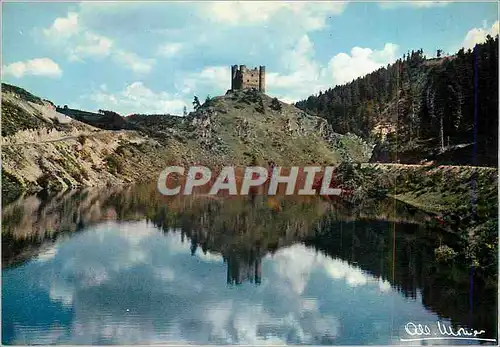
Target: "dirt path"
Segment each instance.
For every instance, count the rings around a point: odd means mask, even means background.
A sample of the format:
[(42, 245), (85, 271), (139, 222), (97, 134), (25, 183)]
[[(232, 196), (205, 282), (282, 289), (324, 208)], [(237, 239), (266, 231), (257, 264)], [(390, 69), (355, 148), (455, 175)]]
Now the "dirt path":
[(77, 140), (80, 136), (89, 137), (97, 137), (109, 134), (116, 134), (118, 135), (126, 132), (122, 130), (117, 131), (107, 130), (100, 130), (102, 131), (89, 132), (81, 133), (77, 135), (67, 136), (59, 138), (35, 142), (10, 143), (2, 143), (1, 146), (10, 146), (33, 145), (37, 145), (51, 143), (60, 142), (70, 140)]
[[(410, 164), (390, 163), (368, 163), (370, 164), (365, 164), (363, 165), (374, 166), (378, 166), (399, 167), (403, 168), (408, 167), (417, 167), (415, 168), (428, 167), (430, 168), (434, 166), (432, 166), (429, 164)], [(497, 168), (495, 167), (476, 166), (464, 165), (438, 165), (433, 168), (457, 168), (461, 169), (465, 168), (474, 169), (497, 170)]]

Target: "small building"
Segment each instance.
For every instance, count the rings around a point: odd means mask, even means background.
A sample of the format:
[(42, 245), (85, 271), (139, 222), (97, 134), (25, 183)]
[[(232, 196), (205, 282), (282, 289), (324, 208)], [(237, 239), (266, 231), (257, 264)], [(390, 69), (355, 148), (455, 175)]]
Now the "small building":
[(231, 68), (231, 90), (255, 89), (263, 93), (265, 92), (265, 66), (261, 66), (258, 68), (249, 69), (244, 65), (233, 65)]

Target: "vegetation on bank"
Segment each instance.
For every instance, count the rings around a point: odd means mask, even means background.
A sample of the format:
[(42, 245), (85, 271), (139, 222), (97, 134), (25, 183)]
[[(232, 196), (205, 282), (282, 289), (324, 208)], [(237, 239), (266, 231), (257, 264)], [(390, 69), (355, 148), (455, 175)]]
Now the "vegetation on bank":
[(23, 192), (24, 188), (21, 182), (13, 175), (7, 172), (2, 168), (1, 172), (2, 178), (1, 176), (2, 194), (2, 206), (18, 198)]
[[(498, 261), (498, 173), (496, 168), (446, 166), (442, 167), (422, 166), (358, 164), (342, 163), (337, 170), (337, 178), (341, 186), (353, 190), (351, 201), (357, 202), (369, 199), (377, 199), (383, 196), (389, 196), (435, 216), (429, 222), (458, 236), (460, 243), (456, 251), (485, 279), (496, 273)], [(444, 248), (436, 252), (436, 256), (442, 257), (444, 253)]]

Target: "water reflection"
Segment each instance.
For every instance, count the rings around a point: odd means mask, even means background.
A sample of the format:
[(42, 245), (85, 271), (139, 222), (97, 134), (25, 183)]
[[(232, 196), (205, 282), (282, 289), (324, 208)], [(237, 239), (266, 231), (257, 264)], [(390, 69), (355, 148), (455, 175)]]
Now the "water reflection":
[(223, 260), (227, 265), (227, 284), (235, 284), (239, 285), (248, 280), (251, 283), (260, 284), (262, 276), (262, 266), (260, 257), (257, 258), (254, 254), (250, 254), (247, 256), (239, 254), (230, 254)]
[(496, 288), (486, 289), (476, 280), (474, 294), (474, 311), (470, 310), (468, 273), (458, 263), (439, 264), (434, 261), (434, 248), (442, 242), (453, 246), (453, 238), (429, 227), (423, 215), (388, 201), (367, 205), (347, 206), (318, 199), (298, 200), (253, 197), (253, 204), (244, 199), (213, 199), (205, 197), (178, 197), (166, 199), (147, 187), (134, 187), (125, 189), (73, 192), (48, 198), (29, 197), (4, 208), (2, 253), (4, 266), (2, 291), (3, 343), (98, 343), (224, 343), (377, 344), (398, 343), (402, 328), (407, 321), (434, 322), (438, 320), (485, 329), (491, 338), (496, 328)]

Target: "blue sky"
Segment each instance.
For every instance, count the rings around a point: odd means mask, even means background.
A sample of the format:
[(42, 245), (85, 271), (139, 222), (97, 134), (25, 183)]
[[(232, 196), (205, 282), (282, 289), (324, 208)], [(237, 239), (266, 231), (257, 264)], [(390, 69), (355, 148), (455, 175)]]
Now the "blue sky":
[(471, 48), (476, 42), (482, 42), (487, 34), (498, 34), (498, 6), (496, 2), (449, 3), (445, 2), (261, 2), (184, 2), (28, 3), (3, 3), (2, 54), (2, 81), (23, 87), (37, 95), (62, 105), (90, 110), (111, 109), (125, 115), (136, 113), (181, 113), (184, 105), (191, 109), (192, 96), (223, 95), (230, 86), (230, 64), (266, 65), (267, 77), (266, 93), (288, 102), (296, 101), (335, 85), (345, 83), (392, 62), (409, 50), (422, 48), (428, 56), (433, 56), (438, 48), (452, 54), (461, 47)]

